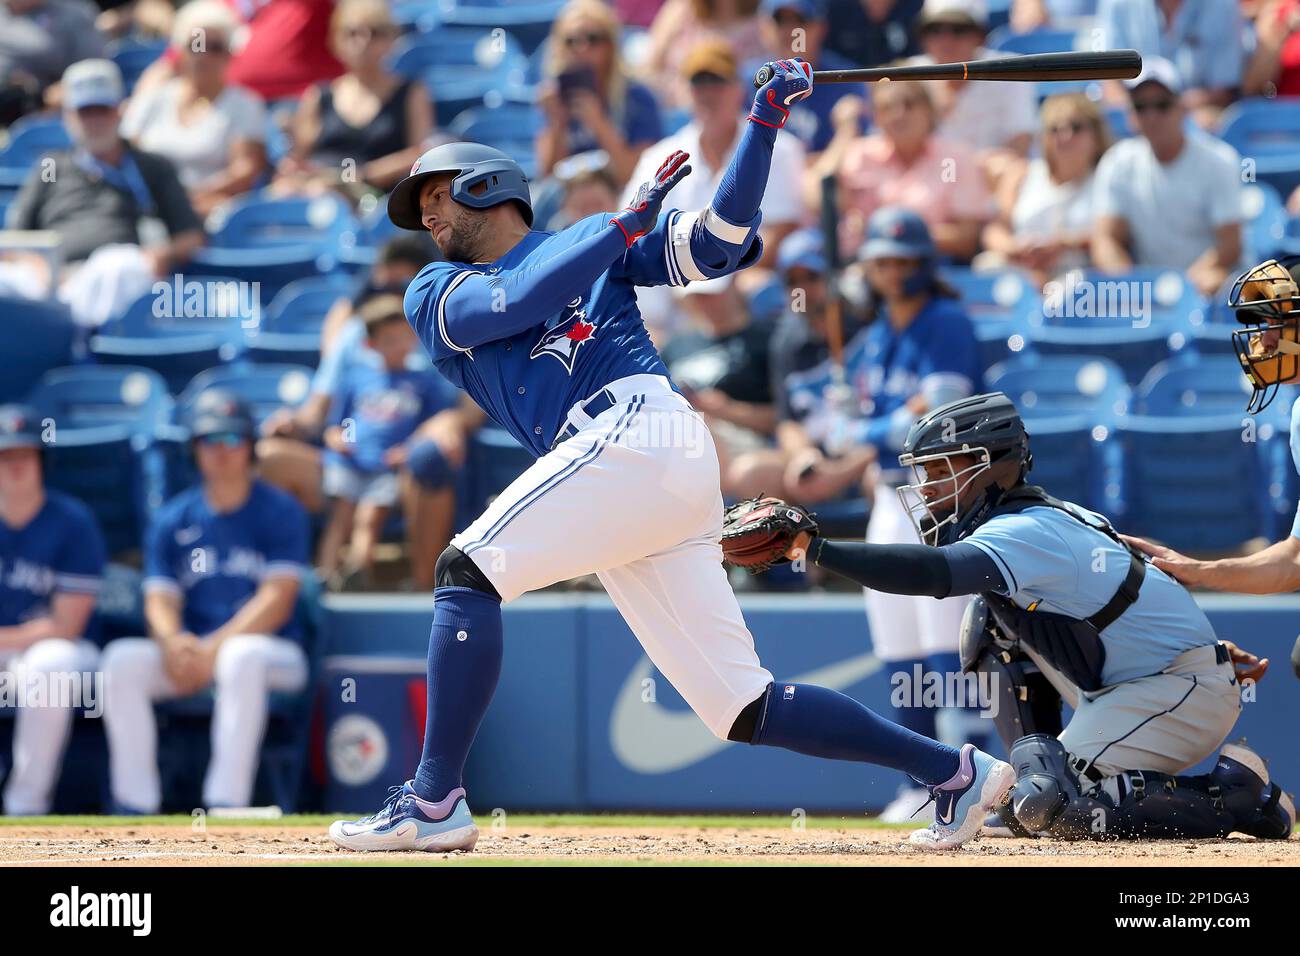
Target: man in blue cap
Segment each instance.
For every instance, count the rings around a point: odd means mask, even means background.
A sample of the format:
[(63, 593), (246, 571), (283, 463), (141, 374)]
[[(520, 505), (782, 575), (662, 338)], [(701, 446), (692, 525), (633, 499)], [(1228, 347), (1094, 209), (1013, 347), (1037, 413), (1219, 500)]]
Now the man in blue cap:
[(215, 685), (211, 758), (203, 789), (204, 806), (244, 807), (250, 804), (271, 691), (300, 692), (309, 674), (302, 633), (294, 614), (301, 578), (307, 570), (309, 535), (307, 514), (294, 497), (253, 477), (255, 426), (247, 405), (228, 392), (212, 388), (197, 398), (188, 420), (201, 482), (177, 495), (159, 510), (147, 534), (144, 551), (145, 616), (151, 637), (118, 639), (104, 651), (105, 727), (109, 745), (112, 800), (119, 813), (157, 813), (161, 804), (153, 701), (185, 696)]
[[(20, 405), (0, 405), (0, 673), (17, 697), (12, 766), (3, 793), (5, 813), (13, 815), (49, 814), (75, 707), (82, 705), (94, 710), (98, 703), (86, 674), (95, 670), (99, 652), (92, 640), (94, 609), (106, 558), (104, 542), (94, 516), (81, 501), (45, 487), (43, 469), (43, 425), (35, 409)], [(50, 423), (49, 438), (56, 441), (55, 423)]]

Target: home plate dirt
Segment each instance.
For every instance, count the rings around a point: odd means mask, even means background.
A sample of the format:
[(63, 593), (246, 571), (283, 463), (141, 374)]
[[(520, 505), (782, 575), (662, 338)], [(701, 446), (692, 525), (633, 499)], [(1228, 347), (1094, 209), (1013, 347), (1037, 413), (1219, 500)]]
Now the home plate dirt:
[(1137, 844), (1089, 844), (983, 838), (953, 853), (934, 854), (906, 846), (907, 829), (811, 827), (807, 829), (689, 825), (578, 826), (552, 823), (485, 827), (474, 854), (359, 854), (336, 848), (324, 834), (324, 826), (279, 825), (269, 822), (246, 826), (236, 823), (211, 824), (197, 833), (189, 824), (109, 825), (77, 824), (0, 826), (0, 866), (299, 865), (393, 864), (444, 865), (448, 863), (510, 864), (784, 864), (874, 866), (944, 865), (948, 866), (1105, 865), (1194, 865), (1239, 866), (1300, 865), (1300, 839), (1269, 843), (1245, 837), (1208, 841), (1153, 842)]

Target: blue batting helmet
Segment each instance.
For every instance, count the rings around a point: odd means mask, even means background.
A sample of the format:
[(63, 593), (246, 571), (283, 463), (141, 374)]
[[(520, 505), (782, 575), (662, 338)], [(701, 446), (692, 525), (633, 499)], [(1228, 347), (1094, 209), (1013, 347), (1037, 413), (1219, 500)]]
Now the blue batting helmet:
[(40, 417), (34, 408), (20, 404), (7, 404), (0, 406), (0, 450), (7, 450), (19, 448), (42, 448)]
[[(531, 227), (533, 219), (528, 181), (520, 166), (506, 154), (496, 149), (478, 143), (458, 142), (435, 147), (425, 152), (412, 167), (409, 175), (399, 182), (390, 193), (387, 207), (390, 220), (400, 228), (422, 231), (419, 203), (420, 190), (429, 178), (437, 174), (456, 173), (451, 185), (451, 199), (470, 208), (483, 209), (511, 200), (517, 201), (526, 224)], [(471, 189), (486, 184), (486, 189), (476, 194)]]
[(930, 286), (934, 275), (936, 251), (929, 229), (923, 219), (912, 210), (900, 207), (882, 207), (869, 218), (866, 239), (859, 251), (859, 258), (863, 260), (878, 258), (914, 258), (920, 260), (921, 266), (905, 281), (904, 292), (913, 295), (922, 292)]

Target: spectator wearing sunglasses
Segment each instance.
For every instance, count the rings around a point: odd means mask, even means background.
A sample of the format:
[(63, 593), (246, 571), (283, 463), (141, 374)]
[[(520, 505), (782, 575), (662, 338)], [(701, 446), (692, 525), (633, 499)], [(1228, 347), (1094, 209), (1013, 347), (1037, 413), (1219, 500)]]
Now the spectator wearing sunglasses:
[(138, 148), (166, 157), (173, 164), (196, 212), (204, 217), (229, 199), (251, 189), (266, 168), (266, 110), (259, 96), (227, 81), (232, 36), (238, 25), (228, 7), (219, 0), (196, 0), (178, 11), (172, 29), (172, 46), (177, 52), (176, 77), (133, 96), (122, 120), (121, 134)]
[[(953, 80), (930, 83), (938, 118), (938, 134), (945, 139), (960, 142), (977, 152), (992, 185), (1018, 157), (1027, 157), (1037, 125), (1036, 91), (1033, 84), (972, 82)], [(1002, 55), (983, 46), (987, 32), (987, 11), (983, 0), (927, 0), (916, 24), (923, 54), (907, 61), (914, 64), (938, 64), (968, 61)]]
[[(1172, 63), (1179, 77), (1181, 99), (1197, 124), (1210, 130), (1217, 125), (1220, 112), (1236, 98), (1243, 79), (1245, 30), (1238, 0), (1099, 0), (1096, 21), (1104, 49), (1137, 49), (1145, 61), (1160, 56)], [(1110, 85), (1110, 97), (1116, 100), (1123, 99), (1117, 85)]]
[(1099, 268), (1120, 274), (1134, 266), (1157, 266), (1183, 271), (1202, 295), (1214, 295), (1238, 265), (1242, 254), (1242, 182), (1238, 155), (1230, 146), (1197, 129), (1185, 130), (1186, 108), (1180, 99), (1182, 83), (1178, 70), (1170, 61), (1155, 56), (1144, 61), (1143, 71), (1137, 78), (1127, 81), (1134, 124), (1140, 135), (1116, 143), (1100, 161), (1096, 176), (1096, 217), (1091, 247), (1093, 261)]
[(547, 78), (538, 98), (546, 122), (536, 139), (537, 168), (540, 175), (551, 176), (560, 160), (581, 153), (602, 149), (608, 155), (608, 167), (621, 189), (635, 167), (643, 150), (663, 136), (659, 108), (651, 89), (629, 77), (623, 65), (620, 50), (620, 24), (611, 9), (599, 0), (573, 0), (560, 11), (551, 31), (545, 70)]
[(1095, 211), (1095, 169), (1110, 143), (1109, 127), (1098, 106), (1081, 93), (1051, 95), (1040, 109), (1042, 125), (1042, 156), (1020, 162), (1004, 177), (996, 197), (1000, 214), (984, 231), (985, 252), (978, 257), (977, 266), (1015, 265), (1028, 271), (1040, 286), (1054, 275), (1087, 265)]
[(386, 63), (400, 32), (384, 0), (342, 0), (333, 13), (330, 30), (330, 46), (347, 71), (336, 79), (310, 87), (303, 95), (292, 125), (293, 148), (278, 169), (277, 189), (293, 189), (295, 183), (309, 193), (328, 186), (351, 192), (368, 188), (385, 192), (409, 171), (434, 127), (434, 105), (426, 89), (419, 82), (401, 79), (389, 70)]

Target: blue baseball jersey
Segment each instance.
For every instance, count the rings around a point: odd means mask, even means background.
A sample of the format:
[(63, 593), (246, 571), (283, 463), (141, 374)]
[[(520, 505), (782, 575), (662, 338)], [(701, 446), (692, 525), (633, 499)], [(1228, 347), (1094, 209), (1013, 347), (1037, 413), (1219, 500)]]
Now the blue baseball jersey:
[[(302, 577), (309, 559), (309, 523), (307, 513), (294, 497), (270, 485), (255, 479), (246, 502), (233, 512), (218, 513), (211, 508), (201, 485), (187, 489), (166, 503), (157, 513), (146, 536), (144, 552), (145, 590), (177, 592), (183, 599), (182, 621), (185, 629), (201, 637), (221, 627), (253, 596), (263, 580), (274, 577)], [(293, 616), (275, 633), (298, 642), (303, 636)]]
[[(1291, 413), (1289, 441), (1292, 458), (1298, 473), (1300, 473), (1300, 398), (1297, 398), (1292, 407)], [(1300, 506), (1298, 506), (1291, 533), (1292, 537), (1300, 537)]]
[[(864, 402), (862, 396), (855, 390), (850, 394), (851, 408), (837, 409), (833, 403), (834, 363), (828, 358), (810, 368), (790, 373), (784, 380), (784, 394), (780, 403), (787, 412), (789, 419), (800, 424), (809, 438), (824, 448), (834, 448), (846, 440), (851, 430), (858, 430)], [(844, 350), (846, 382), (862, 382), (862, 362), (866, 355), (865, 339), (868, 330), (864, 329), (848, 342)], [(853, 420), (846, 420), (850, 414)]]
[[(978, 547), (992, 558), (1006, 581), (1005, 593), (1018, 605), (1083, 618), (1096, 614), (1112, 599), (1131, 567), (1129, 552), (1111, 538), (1052, 507), (1035, 506), (1016, 514), (994, 516), (963, 540)], [(1148, 562), (1137, 601), (1100, 634), (1107, 656), (1101, 677), (1106, 686), (1158, 673), (1168, 667), (1182, 652), (1217, 641), (1206, 615), (1183, 586)], [(1069, 505), (1083, 515), (1092, 514), (1074, 504)]]
[[(523, 331), (469, 348), (448, 338), (443, 301), (472, 273), (507, 276), (514, 271), (525, 271), (563, 250), (612, 227), (608, 213), (588, 217), (559, 233), (531, 231), (498, 261), (486, 265), (436, 261), (423, 269), (409, 287), (405, 297), (405, 313), (439, 371), (454, 384), (466, 390), (489, 416), (538, 457), (548, 452), (572, 405), (590, 397), (612, 381), (636, 374), (668, 375), (668, 370), (651, 342), (637, 306), (634, 286), (685, 285), (681, 265), (681, 229), (674, 234), (681, 210), (662, 212), (655, 229), (647, 233), (589, 287), (555, 314), (528, 316), (532, 323)], [(529, 308), (528, 303), (501, 303), (498, 311)]]
[[(96, 519), (88, 507), (77, 499), (53, 490), (47, 490), (45, 504), (23, 528), (12, 528), (0, 520), (0, 626), (15, 626), (50, 614), (52, 598), (58, 593), (98, 594), (106, 561), (106, 547)], [(65, 636), (96, 638), (93, 614), (86, 634)]]
[(357, 363), (348, 367), (333, 397), (332, 420), (334, 424), (349, 423), (352, 454), (345, 456), (333, 455), (363, 471), (372, 472), (386, 470), (383, 457), (387, 450), (405, 442), (425, 420), (454, 403), (450, 394), (439, 385), (438, 376), (432, 371), (393, 370)]
[(881, 462), (895, 460), (915, 415), (904, 411), (910, 398), (920, 395), (926, 398), (928, 409), (983, 391), (982, 368), (974, 328), (960, 301), (943, 297), (932, 297), (907, 327), (897, 332), (883, 312), (854, 342), (854, 354), (846, 353), (846, 369), (862, 400), (864, 417), (859, 439), (880, 449)]

